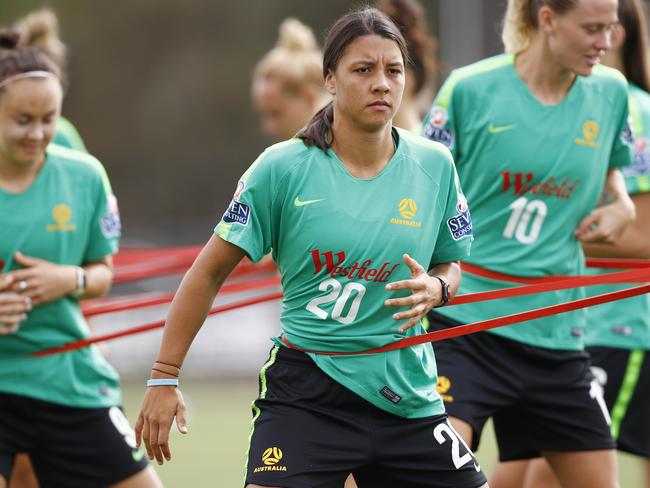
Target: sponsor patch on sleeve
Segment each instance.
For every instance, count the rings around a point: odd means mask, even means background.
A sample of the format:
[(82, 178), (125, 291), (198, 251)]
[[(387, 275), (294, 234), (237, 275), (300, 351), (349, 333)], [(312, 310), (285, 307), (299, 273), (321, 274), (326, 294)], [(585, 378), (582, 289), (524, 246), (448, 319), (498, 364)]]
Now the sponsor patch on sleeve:
[(449, 149), (453, 149), (454, 143), (455, 138), (453, 130), (449, 128), (440, 127), (436, 125), (436, 119), (430, 119), (429, 123), (425, 127), (423, 133), (425, 137), (433, 141), (441, 143), (448, 147)]
[(462, 199), (457, 206), (457, 210), (459, 214), (454, 216), (447, 220), (447, 224), (453, 239), (458, 241), (464, 237), (472, 235), (472, 223), (470, 214), (464, 198)]
[(100, 219), (100, 228), (103, 235), (107, 238), (113, 238), (121, 236), (121, 221), (116, 197), (113, 195), (109, 195), (107, 203), (108, 211)]
[(223, 216), (223, 221), (229, 223), (234, 223), (246, 226), (248, 223), (250, 215), (250, 207), (246, 204), (242, 203), (237, 200), (233, 199), (230, 204)]
[(636, 137), (634, 141), (634, 160), (633, 164), (622, 168), (622, 171), (625, 176), (633, 176), (631, 177), (650, 175), (650, 146), (647, 139), (643, 137)]

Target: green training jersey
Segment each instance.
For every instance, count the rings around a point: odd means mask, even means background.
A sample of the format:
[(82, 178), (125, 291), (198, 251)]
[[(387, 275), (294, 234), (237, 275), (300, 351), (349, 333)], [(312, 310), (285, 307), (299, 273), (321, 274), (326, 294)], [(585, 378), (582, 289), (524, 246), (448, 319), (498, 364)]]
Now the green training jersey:
[[(97, 168), (98, 162), (90, 155), (53, 145), (47, 147), (45, 163), (31, 186), (22, 193), (10, 193), (0, 189), (0, 258), (3, 272), (21, 268), (13, 259), (15, 251), (59, 264), (78, 265), (98, 260), (116, 251), (120, 228), (119, 216), (112, 197), (105, 190), (103, 179)], [(0, 391), (74, 407), (92, 408), (113, 406), (121, 403), (117, 374), (94, 346), (61, 354), (40, 358), (29, 357), (31, 353), (88, 337), (89, 331), (76, 299), (66, 297), (34, 307), (15, 334), (0, 336)]]
[[(405, 292), (389, 292), (384, 288), (387, 283), (410, 278), (410, 272), (402, 258), (406, 252), (424, 266), (461, 260), (468, 255), (472, 238), (469, 211), (459, 186), (452, 159), (446, 148), (403, 130), (394, 129), (396, 152), (381, 173), (369, 180), (352, 177), (332, 149), (327, 154), (315, 147), (308, 148), (297, 138), (271, 147), (262, 154), (242, 177), (232, 202), (215, 231), (222, 239), (241, 247), (254, 262), (271, 250), (281, 273), (284, 295), (281, 322), (283, 332), (289, 342), (305, 350), (324, 351), (360, 351), (384, 345), (423, 332), (421, 323), (402, 334), (397, 331), (400, 324), (391, 317), (398, 309), (383, 305), (386, 298), (409, 295)], [(435, 415), (445, 411), (435, 388), (437, 376), (432, 346), (426, 344), (381, 354), (341, 356), (310, 354), (317, 365), (332, 378), (376, 406), (400, 416), (414, 418)]]
[[(627, 122), (627, 88), (625, 79), (616, 70), (598, 66), (590, 77), (577, 77), (564, 99), (556, 105), (545, 105), (537, 100), (515, 70), (513, 55), (504, 54), (484, 60), (453, 72), (440, 91), (423, 125), (423, 134), (428, 138), (446, 143), (454, 155), (461, 183), (471, 205), (476, 239), (470, 262), (488, 269), (515, 276), (574, 275), (584, 273), (584, 257), (574, 231), (594, 207), (601, 193), (608, 169), (631, 163), (631, 136)], [(578, 311), (491, 330), (495, 334), (535, 346), (556, 349), (579, 349), (583, 348), (584, 312)], [(577, 289), (482, 303), (470, 304), (444, 309), (443, 313), (456, 320), (468, 323), (584, 297), (584, 290)], [(467, 273), (463, 276), (461, 294), (508, 287), (514, 284), (482, 278)]]
[(88, 152), (79, 133), (72, 123), (67, 119), (61, 116), (59, 117), (55, 134), (51, 142), (54, 144), (73, 149), (85, 152)]
[[(605, 346), (626, 349), (641, 349), (650, 350), (650, 294), (640, 296), (600, 305), (587, 310), (588, 324), (585, 337), (585, 343), (590, 346)], [(634, 163), (630, 166), (623, 168), (627, 189), (630, 194), (650, 192), (650, 94), (630, 83), (629, 88), (629, 104), (632, 132), (634, 139)], [(619, 286), (588, 287), (588, 293), (593, 294), (607, 293), (632, 286), (628, 284)], [(611, 272), (614, 270), (604, 270), (601, 272)]]

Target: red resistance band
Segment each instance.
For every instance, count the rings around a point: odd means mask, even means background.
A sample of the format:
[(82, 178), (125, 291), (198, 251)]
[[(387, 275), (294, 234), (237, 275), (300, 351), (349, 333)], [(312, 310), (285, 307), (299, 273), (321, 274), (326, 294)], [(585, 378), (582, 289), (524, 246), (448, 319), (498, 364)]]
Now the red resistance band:
[[(171, 303), (175, 294), (173, 293), (145, 293), (134, 296), (108, 297), (103, 297), (98, 299), (86, 300), (81, 303), (82, 312), (86, 318), (98, 315), (142, 308)], [(280, 286), (280, 277), (274, 276), (267, 278), (262, 278), (239, 283), (227, 284), (223, 285), (219, 291), (219, 295), (236, 293), (252, 290)]]
[(583, 308), (639, 295), (650, 292), (650, 284), (564, 303), (492, 319), (449, 328), (402, 339), (383, 346), (363, 351), (353, 352), (339, 352), (325, 351), (303, 350), (293, 345), (282, 335), (282, 340), (288, 347), (306, 352), (327, 355), (349, 355), (381, 353), (413, 346), (429, 342), (435, 342), (451, 338), (488, 330), (494, 328), (576, 310)]
[[(46, 349), (32, 354), (32, 356), (38, 357), (42, 357), (74, 350), (84, 348), (96, 343), (107, 341), (156, 329), (164, 326), (166, 320), (162, 320), (156, 322), (110, 334), (87, 339), (83, 339), (71, 342), (64, 345)], [(212, 315), (244, 307), (278, 299), (282, 297), (282, 292), (277, 292), (266, 295), (212, 308), (207, 315)]]
[[(119, 283), (148, 278), (168, 274), (185, 272), (192, 264), (202, 248), (202, 244), (192, 246), (161, 248), (122, 248), (114, 258), (114, 282)], [(650, 261), (645, 260), (613, 259), (593, 258), (586, 261), (587, 267), (598, 268), (633, 268), (650, 266)], [(262, 265), (254, 265), (245, 259), (234, 271), (234, 275), (254, 273), (260, 269), (269, 270), (275, 269), (274, 263), (266, 263)], [(465, 263), (464, 267), (469, 271), (473, 265)], [(520, 283), (528, 283), (524, 277)]]
[[(171, 303), (174, 293), (153, 293), (115, 297), (102, 297), (90, 300), (85, 300), (81, 303), (82, 311), (86, 317)], [(575, 283), (575, 286), (587, 286), (591, 283), (587, 280), (580, 282), (580, 277), (568, 276), (549, 276), (534, 278), (518, 277), (495, 272), (467, 263), (463, 263), (462, 268), (464, 272), (503, 281), (527, 284), (546, 283), (551, 282), (556, 283), (561, 280), (567, 280), (567, 283)], [(224, 285), (218, 293), (222, 294), (240, 292), (280, 285), (280, 276), (255, 279), (240, 283)], [(463, 296), (457, 296), (452, 305), (467, 303), (492, 296), (496, 298), (511, 296), (519, 296), (519, 291), (505, 289), (486, 292), (479, 294)], [(642, 268), (650, 266), (650, 261), (614, 260), (597, 259), (592, 265), (610, 269), (619, 268)], [(240, 270), (240, 275), (248, 274), (253, 264), (244, 262)], [(559, 288), (541, 286), (535, 292), (553, 291)], [(265, 265), (261, 270), (257, 267), (258, 275), (273, 269)], [(603, 283), (612, 283), (615, 281), (607, 281)], [(635, 281), (624, 281), (629, 284)], [(592, 274), (589, 279), (594, 279)], [(610, 274), (612, 278), (616, 275)]]
[[(650, 268), (644, 268), (613, 273), (589, 276), (582, 276), (511, 288), (490, 291), (459, 296), (450, 305), (486, 301), (515, 296), (521, 296), (543, 292), (609, 283), (633, 283), (650, 281)], [(616, 300), (623, 293), (645, 288), (639, 287), (632, 289), (611, 293), (522, 313), (437, 332), (429, 333), (434, 334), (460, 329), (469, 331), (457, 335), (462, 335), (545, 316)], [(35, 353), (36, 356), (44, 356), (86, 347), (94, 343), (100, 342), (143, 332), (164, 326), (164, 320), (154, 323), (98, 337), (74, 341), (65, 345), (48, 349)], [(209, 313), (210, 315), (280, 298), (284, 295), (281, 291), (265, 296), (214, 308)], [(391, 347), (397, 344), (402, 344), (405, 339), (384, 347), (390, 350), (394, 348), (407, 347), (411, 345), (406, 343), (399, 347)], [(575, 303), (583, 305), (565, 310), (561, 308)], [(422, 342), (431, 342), (431, 339), (422, 339), (427, 334), (408, 339), (416, 339), (420, 338)], [(547, 311), (542, 315), (529, 317), (525, 314), (533, 314), (540, 311)], [(471, 326), (485, 327), (474, 330), (464, 329)], [(607, 297), (602, 301), (593, 303), (593, 299)], [(319, 351), (320, 354), (341, 354), (339, 353)], [(641, 291), (628, 296), (633, 296), (647, 292)], [(362, 353), (382, 352), (373, 350)], [(362, 352), (344, 353), (347, 354), (359, 354)], [(504, 323), (493, 322), (504, 319)], [(435, 340), (441, 340), (448, 337), (442, 337)]]
[[(114, 283), (123, 283), (175, 273), (185, 273), (193, 263), (203, 247), (203, 245), (172, 248), (159, 248), (149, 249), (127, 248), (119, 252), (114, 259)], [(254, 274), (260, 271), (271, 271), (277, 269), (274, 262), (255, 264), (244, 258), (232, 272), (231, 276)]]

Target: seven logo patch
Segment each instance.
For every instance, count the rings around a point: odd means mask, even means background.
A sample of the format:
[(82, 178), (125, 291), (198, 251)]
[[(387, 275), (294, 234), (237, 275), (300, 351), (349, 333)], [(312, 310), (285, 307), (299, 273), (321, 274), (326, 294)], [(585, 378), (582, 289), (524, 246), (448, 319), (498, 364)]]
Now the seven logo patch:
[(472, 234), (472, 224), (470, 214), (464, 197), (459, 196), (459, 202), (457, 206), (457, 210), (459, 214), (447, 220), (447, 224), (454, 240), (459, 240), (464, 237)]
[(116, 197), (113, 195), (109, 195), (107, 203), (108, 209), (107, 213), (100, 218), (100, 228), (105, 237), (109, 238), (118, 237), (121, 235), (121, 221)]
[(233, 199), (230, 204), (223, 217), (224, 222), (231, 223), (236, 223), (245, 226), (248, 224), (250, 213), (250, 207), (246, 204), (242, 203), (237, 200)]

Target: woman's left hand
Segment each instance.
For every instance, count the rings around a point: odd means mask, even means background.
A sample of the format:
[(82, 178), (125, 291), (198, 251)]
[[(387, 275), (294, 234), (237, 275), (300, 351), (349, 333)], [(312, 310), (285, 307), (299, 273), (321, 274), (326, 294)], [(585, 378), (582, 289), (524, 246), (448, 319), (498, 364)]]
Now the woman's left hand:
[(75, 267), (70, 265), (58, 265), (42, 259), (23, 255), (17, 251), (14, 256), (14, 261), (24, 268), (6, 273), (13, 278), (12, 291), (19, 293), (30, 298), (34, 306), (56, 300), (74, 291), (77, 287)]
[(442, 301), (442, 287), (439, 280), (427, 274), (427, 271), (416, 261), (407, 254), (403, 254), (403, 259), (405, 263), (409, 268), (411, 272), (411, 278), (407, 280), (397, 281), (386, 285), (386, 289), (390, 291), (401, 290), (412, 290), (412, 295), (404, 297), (385, 300), (385, 306), (396, 307), (411, 307), (407, 310), (402, 312), (398, 312), (393, 315), (393, 319), (397, 321), (409, 319), (407, 323), (398, 328), (399, 332), (403, 332), (409, 329), (418, 323), (431, 309)]
[(613, 243), (621, 236), (627, 225), (633, 221), (635, 217), (635, 206), (629, 198), (621, 199), (607, 205), (594, 209), (587, 217), (583, 219), (575, 233), (576, 237), (583, 243)]

